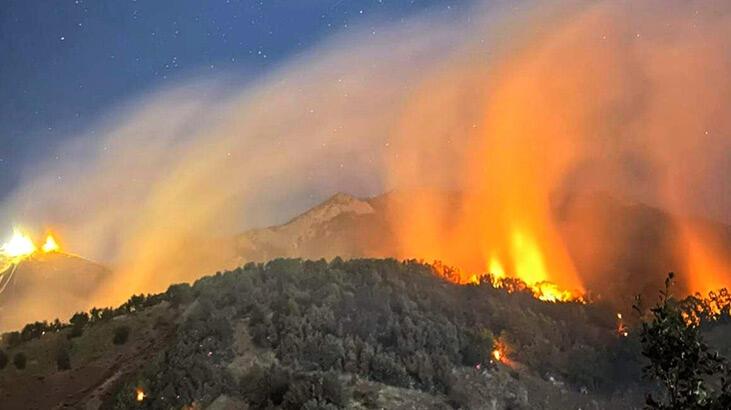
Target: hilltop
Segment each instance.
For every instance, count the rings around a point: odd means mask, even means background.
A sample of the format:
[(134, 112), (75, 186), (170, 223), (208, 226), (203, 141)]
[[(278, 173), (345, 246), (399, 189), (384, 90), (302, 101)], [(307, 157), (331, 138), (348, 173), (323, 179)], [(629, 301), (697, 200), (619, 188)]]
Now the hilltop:
[[(556, 227), (576, 269), (591, 297), (611, 303), (615, 310), (628, 312), (638, 294), (653, 301), (668, 271), (679, 271), (683, 280), (688, 277), (688, 250), (678, 223), (678, 217), (662, 209), (637, 202), (624, 201), (603, 193), (570, 194), (554, 202), (552, 211)], [(262, 262), (279, 257), (314, 259), (325, 258), (421, 258), (418, 254), (399, 254), (399, 238), (394, 228), (415, 211), (416, 202), (433, 202), (448, 225), (451, 217), (458, 213), (464, 193), (450, 191), (423, 190), (419, 191), (395, 191), (369, 198), (359, 198), (341, 192), (283, 224), (247, 231), (235, 238), (238, 262)], [(694, 221), (719, 249), (731, 250), (731, 227), (716, 221)], [(464, 254), (482, 255), (479, 243), (467, 241), (459, 244)], [(690, 293), (687, 283), (680, 282), (678, 292)], [(448, 265), (455, 261), (443, 260)], [(487, 272), (476, 271), (477, 276)]]
[(6, 272), (0, 273), (3, 291), (0, 295), (0, 330), (19, 328), (29, 321), (69, 317), (77, 310), (87, 305), (89, 298), (103, 280), (109, 276), (110, 271), (102, 265), (81, 257), (60, 252), (38, 253), (21, 261), (13, 271), (12, 267)]
[[(269, 403), (288, 408), (418, 408), (481, 407), (490, 402), (497, 408), (556, 408), (623, 407), (639, 399), (639, 359), (636, 339), (617, 336), (614, 313), (603, 307), (576, 303), (544, 303), (525, 293), (510, 293), (488, 285), (462, 286), (443, 281), (428, 265), (392, 260), (336, 260), (331, 262), (278, 259), (265, 264), (254, 264), (198, 280), (194, 285), (174, 285), (164, 294), (134, 298), (116, 310), (93, 311), (91, 316), (76, 315), (71, 326), (33, 335), (31, 327), (18, 336), (6, 335), (4, 348), (9, 359), (21, 352), (27, 357), (27, 367), (21, 371), (9, 363), (0, 373), (1, 397), (4, 403), (29, 403), (41, 408), (60, 401), (71, 407), (104, 406), (127, 408), (136, 405), (137, 388), (144, 392), (143, 408), (168, 408), (194, 404), (216, 408), (263, 408)], [(59, 352), (67, 352), (70, 370), (57, 370)], [(122, 344), (113, 343), (123, 327), (128, 334)], [(504, 356), (497, 362), (492, 351), (499, 345)]]

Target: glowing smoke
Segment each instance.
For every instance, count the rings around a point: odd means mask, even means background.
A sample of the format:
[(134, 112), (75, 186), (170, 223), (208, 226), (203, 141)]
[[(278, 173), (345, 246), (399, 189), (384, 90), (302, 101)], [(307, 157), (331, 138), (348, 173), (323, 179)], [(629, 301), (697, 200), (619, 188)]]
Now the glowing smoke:
[[(226, 237), (247, 227), (276, 221), (331, 192), (377, 193), (387, 189), (436, 187), (461, 192), (456, 203), (447, 204), (426, 192), (411, 199), (396, 228), (400, 245), (394, 256), (436, 258), (477, 270), (499, 269), (581, 290), (587, 281), (571, 256), (579, 251), (557, 222), (555, 203), (564, 204), (563, 220), (597, 222), (596, 236), (581, 239), (587, 253), (620, 245), (602, 242), (602, 215), (592, 210), (578, 212), (570, 199), (575, 192), (602, 191), (659, 205), (681, 214), (699, 214), (731, 222), (731, 157), (731, 19), (728, 6), (681, 2), (613, 2), (549, 8), (528, 3), (499, 9), (478, 7), (458, 18), (430, 15), (388, 27), (341, 36), (295, 59), (268, 76), (234, 87), (231, 78), (196, 80), (147, 95), (116, 111), (109, 120), (59, 150), (60, 161), (42, 163), (2, 208), (15, 222), (48, 224), (61, 233), (68, 248), (110, 264), (116, 272), (94, 303), (115, 303), (137, 291), (160, 291), (173, 281), (188, 280), (226, 266), (235, 256)], [(726, 283), (727, 263), (700, 225), (677, 219), (683, 242), (674, 245), (688, 255), (685, 268), (694, 274), (699, 289)]]

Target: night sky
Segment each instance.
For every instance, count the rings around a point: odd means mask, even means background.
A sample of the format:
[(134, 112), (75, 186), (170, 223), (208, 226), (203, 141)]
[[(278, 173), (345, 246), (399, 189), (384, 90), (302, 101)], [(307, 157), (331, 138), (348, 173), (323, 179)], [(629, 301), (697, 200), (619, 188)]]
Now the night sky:
[(79, 0), (4, 0), (0, 8), (0, 200), (17, 184), (20, 177), (41, 158), (48, 158), (62, 140), (84, 132), (114, 106), (144, 92), (162, 87), (186, 76), (225, 73), (245, 73), (252, 80), (330, 36), (357, 27), (390, 23), (425, 11), (437, 9), (451, 10), (466, 7), (467, 1), (421, 0), (270, 0), (266, 1), (236, 0), (197, 1)]

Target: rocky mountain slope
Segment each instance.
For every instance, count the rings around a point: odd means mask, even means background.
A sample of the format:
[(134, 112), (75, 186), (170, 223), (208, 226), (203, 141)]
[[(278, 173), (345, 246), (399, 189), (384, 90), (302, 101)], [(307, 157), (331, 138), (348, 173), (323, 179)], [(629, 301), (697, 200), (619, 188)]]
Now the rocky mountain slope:
[[(681, 279), (679, 291), (685, 291), (683, 279), (687, 272), (687, 245), (683, 244), (678, 219), (663, 210), (639, 203), (624, 202), (603, 194), (569, 196), (555, 204), (554, 218), (567, 249), (587, 289), (592, 295), (612, 302), (615, 307), (625, 310), (631, 305), (638, 294), (654, 298), (668, 271), (677, 271)], [(312, 259), (340, 257), (346, 258), (373, 257), (419, 258), (419, 255), (399, 255), (398, 239), (392, 228), (412, 209), (414, 195), (428, 195), (448, 212), (458, 210), (460, 193), (430, 191), (426, 192), (393, 192), (371, 198), (359, 198), (340, 193), (282, 225), (248, 231), (236, 238), (236, 247), (240, 262), (252, 261), (261, 262), (278, 257), (296, 257)], [(696, 222), (721, 249), (728, 249), (727, 255), (731, 255), (731, 227), (720, 223), (709, 221)], [(462, 245), (466, 252), (481, 253), (476, 244), (467, 241)]]

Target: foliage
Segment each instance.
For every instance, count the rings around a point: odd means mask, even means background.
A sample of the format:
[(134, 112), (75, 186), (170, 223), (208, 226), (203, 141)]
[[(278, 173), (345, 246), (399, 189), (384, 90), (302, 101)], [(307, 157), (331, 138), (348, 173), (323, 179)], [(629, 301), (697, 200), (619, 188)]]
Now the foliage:
[[(134, 389), (145, 385), (145, 408), (177, 408), (194, 404), (205, 407), (222, 394), (239, 397), (255, 409), (273, 405), (292, 408), (333, 408), (346, 407), (352, 393), (333, 375), (351, 374), (368, 381), (448, 396), (454, 405), (465, 404), (470, 391), (460, 384), (456, 371), (481, 365), (488, 370), (496, 334), (510, 346), (510, 358), (536, 370), (541, 374), (552, 374), (577, 386), (612, 392), (639, 379), (639, 347), (616, 336), (611, 310), (579, 303), (543, 303), (527, 292), (509, 293), (484, 280), (480, 285), (460, 286), (445, 281), (428, 265), (412, 261), (362, 259), (346, 261), (336, 257), (332, 262), (279, 259), (263, 264), (253, 264), (197, 280), (193, 285), (173, 285), (164, 294), (131, 299), (125, 307), (113, 310), (114, 315), (136, 311), (150, 300), (165, 300), (182, 315), (172, 343), (118, 392), (114, 406), (123, 409), (133, 405)], [(233, 323), (247, 323), (253, 343), (274, 353), (273, 360), (253, 367), (236, 382), (226, 367), (233, 356)], [(92, 313), (90, 324), (96, 322)], [(579, 356), (583, 366), (576, 363)]]
[(665, 290), (660, 293), (660, 302), (650, 310), (651, 319), (643, 323), (641, 333), (642, 353), (651, 362), (643, 369), (646, 376), (659, 382), (665, 391), (664, 399), (659, 399), (648, 393), (646, 404), (648, 408), (673, 410), (690, 409), (731, 409), (731, 386), (729, 382), (729, 368), (725, 359), (716, 352), (712, 352), (701, 337), (699, 325), (687, 321), (682, 305), (670, 295), (670, 288), (674, 274), (670, 273), (665, 283)]
[(14, 355), (13, 359), (13, 363), (16, 368), (20, 370), (25, 369), (27, 360), (26, 356), (23, 352), (19, 352)]
[(5, 336), (6, 345), (11, 349), (16, 347), (20, 345), (23, 341), (20, 332), (16, 331), (8, 332)]
[(350, 392), (335, 372), (295, 372), (277, 365), (273, 365), (267, 368), (256, 365), (240, 379), (239, 387), (241, 395), (246, 399), (252, 408), (267, 408), (271, 406), (279, 406), (286, 409), (319, 408), (344, 408), (350, 399)]
[(71, 368), (70, 356), (68, 350), (65, 346), (60, 346), (56, 353), (56, 357), (57, 369), (60, 371), (72, 369)]
[(7, 354), (4, 350), (0, 349), (0, 370), (4, 369), (7, 365), (9, 361), (9, 359)]
[[(88, 328), (120, 316), (134, 316), (163, 301), (178, 317), (169, 341), (143, 369), (124, 381), (106, 407), (125, 408), (141, 405), (134, 400), (136, 388), (145, 387), (145, 408), (179, 408), (193, 405), (205, 407), (224, 394), (247, 402), (253, 407), (264, 407), (274, 404), (296, 408), (335, 408), (348, 406), (351, 394), (337, 375), (445, 396), (454, 406), (465, 406), (473, 392), (459, 379), (466, 368), (476, 374), (495, 371), (490, 357), (496, 340), (506, 346), (507, 358), (537, 372), (567, 383), (573, 390), (585, 389), (608, 394), (636, 385), (639, 379), (640, 348), (637, 334), (624, 339), (615, 334), (615, 312), (600, 304), (548, 303), (537, 300), (516, 281), (511, 292), (493, 286), (488, 279), (474, 285), (459, 286), (446, 281), (430, 266), (414, 261), (361, 259), (346, 261), (336, 257), (332, 262), (279, 259), (263, 264), (250, 263), (241, 268), (202, 278), (191, 285), (177, 284), (158, 295), (136, 295), (117, 308), (96, 308), (73, 315), (69, 324), (41, 322), (27, 326), (24, 333), (33, 337), (46, 331), (68, 329), (66, 336), (81, 335)], [(273, 355), (237, 380), (228, 368), (234, 356), (234, 325), (246, 326), (255, 345)], [(12, 349), (25, 342), (20, 332), (5, 336)], [(120, 326), (114, 327), (114, 342), (127, 338), (130, 329)], [(251, 388), (265, 382), (267, 388)]]
[(128, 326), (118, 326), (114, 328), (113, 344), (117, 345), (121, 345), (126, 343), (129, 337), (130, 329)]

